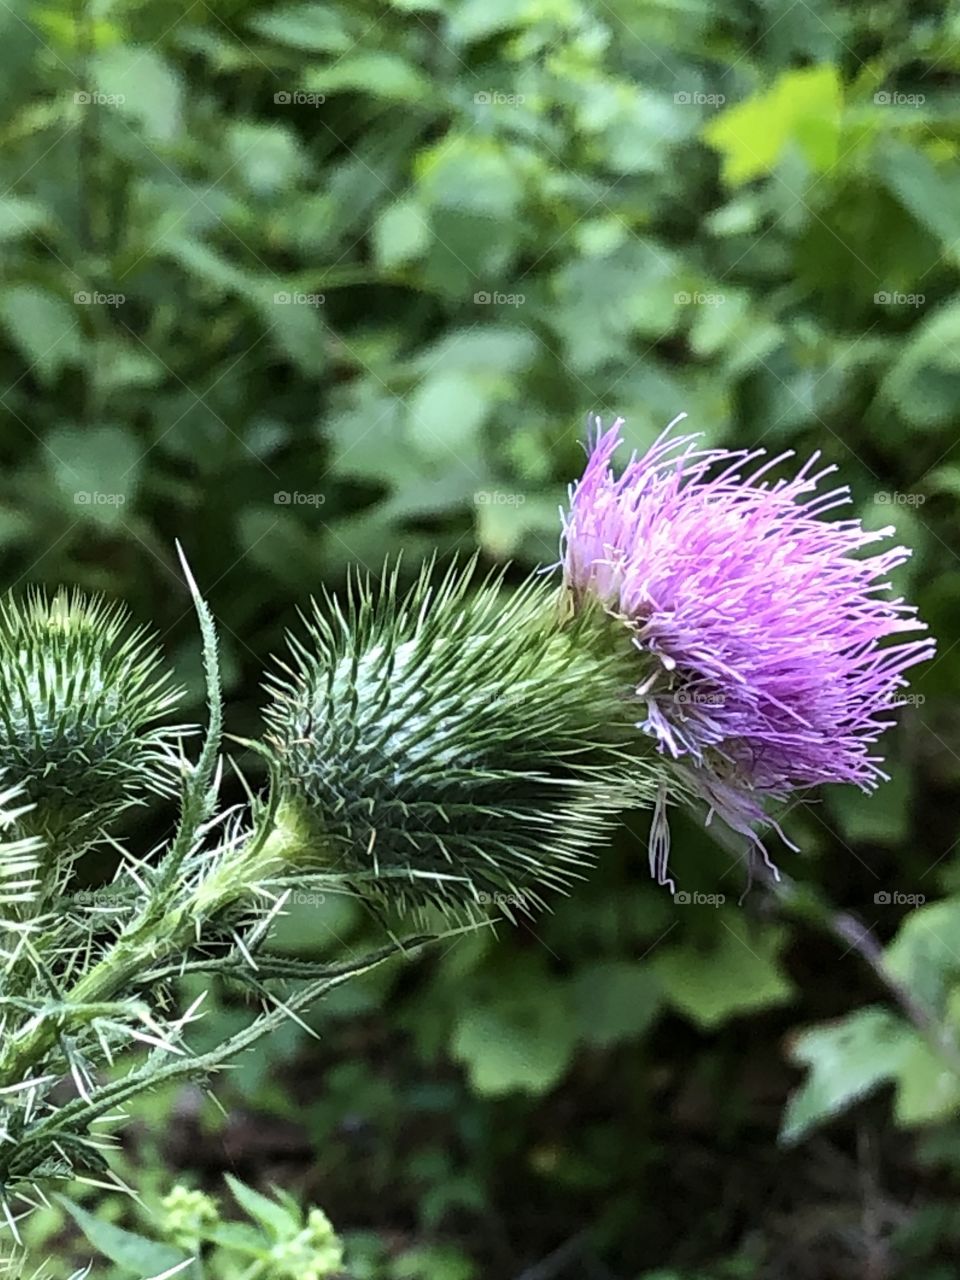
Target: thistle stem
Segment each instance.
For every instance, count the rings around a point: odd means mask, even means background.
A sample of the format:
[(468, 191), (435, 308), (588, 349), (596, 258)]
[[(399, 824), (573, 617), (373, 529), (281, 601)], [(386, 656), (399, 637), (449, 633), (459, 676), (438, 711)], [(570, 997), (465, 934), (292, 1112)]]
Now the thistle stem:
[(798, 918), (828, 933), (860, 957), (878, 978), (905, 1016), (950, 1071), (960, 1079), (960, 1049), (934, 1010), (915, 996), (906, 984), (890, 969), (881, 944), (868, 927), (851, 914), (835, 909), (810, 885), (800, 885), (781, 874), (779, 883), (768, 879), (767, 886), (782, 907)]
[(125, 1101), (148, 1088), (177, 1080), (201, 1077), (221, 1069), (228, 1060), (257, 1042), (293, 1014), (310, 1006), (329, 991), (350, 979), (377, 967), (396, 954), (410, 955), (435, 939), (431, 936), (420, 936), (402, 944), (393, 944), (368, 956), (343, 973), (322, 977), (307, 984), (273, 1009), (262, 1013), (223, 1044), (204, 1054), (159, 1064), (150, 1060), (131, 1074), (107, 1083), (90, 1099), (76, 1098), (32, 1127), (20, 1140), (15, 1153), (17, 1161), (29, 1166), (35, 1152), (40, 1151), (68, 1125), (73, 1131), (84, 1130), (93, 1120), (123, 1105)]
[[(139, 916), (128, 924), (103, 957), (63, 995), (63, 1004), (87, 1005), (110, 1000), (134, 984), (144, 971), (185, 952), (195, 943), (201, 922), (216, 916), (248, 892), (251, 883), (262, 877), (295, 847), (300, 835), (281, 814), (268, 832), (255, 831), (235, 856), (224, 856), (186, 900), (160, 911), (149, 902)], [(48, 1019), (36, 1022), (22, 1036), (9, 1038), (0, 1053), (0, 1087), (20, 1083), (57, 1043), (59, 1029), (56, 1023)]]

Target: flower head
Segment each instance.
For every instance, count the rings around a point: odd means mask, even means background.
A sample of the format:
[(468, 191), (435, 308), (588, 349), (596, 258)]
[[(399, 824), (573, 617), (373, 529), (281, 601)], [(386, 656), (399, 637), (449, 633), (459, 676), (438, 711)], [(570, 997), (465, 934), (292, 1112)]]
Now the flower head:
[[(670, 437), (672, 423), (643, 457), (632, 456), (619, 477), (610, 468), (623, 420), (604, 431), (599, 421), (584, 475), (572, 489), (563, 538), (564, 576), (576, 606), (595, 599), (629, 630), (639, 655), (635, 695), (642, 710), (638, 724), (669, 760), (676, 791), (698, 796), (733, 829), (749, 836), (763, 850), (753, 826), (769, 821), (765, 800), (782, 800), (795, 790), (826, 782), (852, 782), (869, 791), (884, 777), (873, 745), (890, 720), (907, 668), (932, 656), (932, 639), (894, 640), (902, 634), (925, 630), (913, 607), (890, 595), (889, 573), (910, 556), (899, 546), (863, 556), (863, 549), (886, 539), (894, 529), (865, 530), (858, 519), (826, 520), (823, 515), (850, 500), (846, 486), (819, 491), (832, 466), (819, 467), (817, 453), (790, 479), (771, 479), (771, 473), (790, 453), (764, 460), (765, 451), (699, 448), (696, 436)], [(665, 789), (661, 794), (651, 847), (651, 865), (666, 883)]]
[(161, 656), (144, 630), (130, 630), (126, 610), (80, 594), (57, 593), (52, 600), (38, 591), (22, 601), (7, 597), (0, 604), (0, 765), (5, 781), (19, 786), (28, 804), (15, 824), (20, 835), (42, 837), (60, 855), (76, 855), (98, 839), (118, 814), (149, 792), (170, 790), (173, 779), (171, 745), (178, 731), (154, 725), (175, 706), (180, 696), (162, 667)]

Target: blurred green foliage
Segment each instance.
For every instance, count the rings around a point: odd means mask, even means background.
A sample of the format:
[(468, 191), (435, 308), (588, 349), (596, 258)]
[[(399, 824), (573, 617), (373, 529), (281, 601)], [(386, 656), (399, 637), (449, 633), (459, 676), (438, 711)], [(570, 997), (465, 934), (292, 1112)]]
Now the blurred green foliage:
[[(471, 549), (527, 566), (556, 559), (559, 502), (581, 463), (585, 413), (623, 414), (639, 447), (681, 410), (711, 441), (824, 454), (839, 467), (868, 525), (895, 524), (916, 557), (900, 578), (941, 640), (889, 747), (894, 778), (875, 798), (830, 793), (785, 818), (803, 854), (780, 859), (823, 902), (851, 911), (890, 948), (883, 960), (950, 1037), (960, 1011), (957, 690), (960, 673), (958, 530), (960, 11), (952, 4), (673, 0), (395, 0), (391, 3), (161, 5), (13, 1), (0, 10), (0, 242), (0, 554), (6, 583), (73, 581), (124, 598), (159, 627), (185, 675), (197, 670), (196, 645), (171, 548), (181, 538), (222, 625), (235, 731), (256, 729), (260, 673), (297, 604), (353, 564)], [(274, 1173), (328, 1211), (353, 1247), (355, 1275), (462, 1280), (538, 1275), (657, 1280), (844, 1276), (947, 1278), (959, 1253), (950, 1207), (960, 1174), (957, 1080), (850, 948), (744, 886), (743, 862), (689, 822), (676, 820), (674, 864), (684, 903), (646, 884), (642, 817), (574, 896), (533, 926), (460, 943), (423, 969), (345, 990), (316, 1015), (320, 1047), (293, 1029), (220, 1087), (226, 1105), (308, 1135), (298, 1159), (247, 1153), (228, 1118), (203, 1107), (199, 1143), (150, 1155), (210, 1177), (235, 1163), (252, 1182)], [(283, 928), (290, 949), (313, 953), (357, 942), (372, 927), (348, 901), (296, 906)], [(59, 1276), (82, 1253), (43, 1221), (31, 1246)], [(178, 1127), (157, 1104), (142, 1124)], [(237, 1016), (225, 991), (213, 1018)]]
[(195, 1279), (231, 1280), (243, 1266), (248, 1276), (266, 1280), (322, 1280), (342, 1274), (343, 1248), (322, 1210), (311, 1209), (305, 1214), (291, 1197), (281, 1192), (273, 1197), (265, 1196), (228, 1174), (226, 1179), (235, 1202), (248, 1221), (223, 1220), (221, 1206), (213, 1197), (177, 1184), (154, 1206), (140, 1206), (152, 1235), (134, 1233), (92, 1213), (79, 1204), (63, 1199), (63, 1206), (101, 1257), (114, 1263), (110, 1279), (186, 1272)]

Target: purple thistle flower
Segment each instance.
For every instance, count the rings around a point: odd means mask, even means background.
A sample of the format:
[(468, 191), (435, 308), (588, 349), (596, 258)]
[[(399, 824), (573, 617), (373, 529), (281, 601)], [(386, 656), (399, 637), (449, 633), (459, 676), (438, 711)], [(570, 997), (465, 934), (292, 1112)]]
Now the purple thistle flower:
[(564, 517), (563, 560), (565, 579), (576, 605), (595, 599), (629, 629), (640, 655), (636, 695), (644, 710), (637, 727), (656, 739), (658, 751), (670, 760), (670, 782), (660, 788), (650, 843), (651, 872), (667, 885), (668, 831), (665, 814), (668, 797), (693, 794), (737, 832), (747, 835), (771, 866), (754, 826), (771, 822), (764, 801), (782, 801), (795, 790), (826, 782), (851, 782), (868, 792), (886, 777), (872, 748), (885, 727), (907, 669), (933, 655), (932, 638), (884, 643), (897, 634), (926, 630), (912, 606), (889, 596), (888, 574), (911, 555), (903, 546), (861, 557), (860, 550), (891, 535), (892, 527), (869, 533), (857, 519), (823, 520), (825, 513), (850, 501), (847, 486), (816, 492), (834, 466), (817, 468), (818, 452), (789, 480), (767, 478), (792, 450), (763, 462), (765, 451), (697, 448), (697, 436), (668, 437), (678, 417), (641, 458), (634, 454), (618, 478), (610, 461), (621, 440), (621, 418), (605, 432), (598, 418), (585, 473), (570, 491), (570, 512)]

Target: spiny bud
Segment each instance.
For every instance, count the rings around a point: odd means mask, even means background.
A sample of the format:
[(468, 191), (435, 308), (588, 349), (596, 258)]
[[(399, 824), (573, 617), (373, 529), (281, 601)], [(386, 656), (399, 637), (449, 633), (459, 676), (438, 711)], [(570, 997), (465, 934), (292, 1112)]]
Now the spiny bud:
[(561, 594), (537, 576), (509, 594), (498, 577), (474, 584), (473, 567), (451, 570), (435, 590), (426, 569), (406, 599), (398, 595), (396, 570), (376, 590), (361, 581), (351, 583), (346, 611), (328, 599), (331, 621), (315, 605), (307, 640), (291, 639), (293, 662), (271, 681), (270, 738), (278, 763), (284, 794), (279, 816), (293, 858), (308, 847), (319, 866), (395, 903), (428, 903), (467, 911), (487, 904), (524, 912), (542, 904), (542, 890), (561, 888), (574, 875), (589, 851), (606, 838), (614, 811), (655, 794), (658, 768), (636, 731), (630, 674), (635, 657), (632, 645), (606, 624), (601, 611), (565, 611)]
[(19, 834), (41, 836), (57, 854), (77, 854), (98, 838), (111, 820), (146, 793), (168, 790), (171, 780), (169, 741), (173, 731), (152, 726), (176, 704), (180, 692), (171, 688), (169, 674), (160, 671), (161, 656), (143, 629), (130, 630), (126, 608), (105, 604), (101, 599), (60, 592), (51, 601), (38, 591), (22, 602), (9, 597), (0, 604), (0, 768), (6, 781), (20, 786), (32, 808), (17, 819)]

